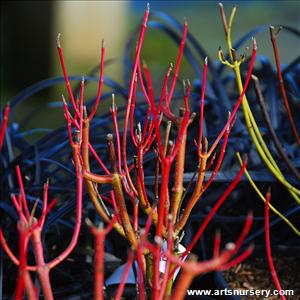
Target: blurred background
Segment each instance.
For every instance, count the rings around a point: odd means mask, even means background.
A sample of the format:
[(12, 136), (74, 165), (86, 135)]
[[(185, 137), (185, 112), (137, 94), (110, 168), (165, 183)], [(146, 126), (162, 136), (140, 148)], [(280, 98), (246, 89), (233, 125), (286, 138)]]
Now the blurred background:
[[(106, 75), (123, 85), (123, 65), (122, 61), (126, 44), (131, 32), (138, 26), (146, 6), (146, 1), (1, 1), (1, 76), (0, 80), (1, 100), (1, 106), (22, 90), (32, 84), (49, 77), (62, 75), (55, 43), (55, 39), (58, 32), (62, 34), (61, 40), (69, 75), (78, 75), (87, 74), (99, 63), (101, 39), (104, 38), (106, 43), (106, 59), (117, 59), (104, 70)], [(190, 31), (198, 40), (212, 58), (216, 58), (217, 50), (220, 45), (226, 49), (223, 28), (220, 20), (218, 1), (150, 1), (151, 12), (162, 11), (174, 17), (182, 23), (185, 17), (188, 21)], [(233, 39), (236, 40), (255, 27), (261, 25), (283, 24), (300, 29), (300, 8), (299, 1), (241, 1), (233, 2), (225, 1), (224, 5), (228, 16), (233, 5), (237, 3), (238, 9), (233, 30)], [(161, 79), (169, 62), (174, 62), (178, 47), (170, 38), (155, 29), (148, 29), (146, 35), (145, 42), (142, 53), (142, 58), (146, 60), (151, 70)], [(283, 64), (289, 62), (298, 55), (300, 48), (299, 40), (287, 34), (281, 34), (279, 40), (279, 48)], [(33, 104), (55, 99), (59, 100), (61, 93), (67, 93), (63, 85), (43, 92), (29, 103)], [(272, 50), (268, 32), (257, 36), (258, 41), (259, 53), (272, 58)], [(192, 75), (183, 63), (183, 74), (192, 79)], [(91, 87), (91, 95), (96, 93), (96, 85)]]

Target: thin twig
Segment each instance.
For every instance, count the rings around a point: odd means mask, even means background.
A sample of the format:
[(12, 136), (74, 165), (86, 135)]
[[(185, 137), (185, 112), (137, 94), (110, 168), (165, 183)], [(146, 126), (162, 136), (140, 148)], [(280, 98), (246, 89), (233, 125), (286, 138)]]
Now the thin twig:
[(288, 157), (282, 145), (277, 136), (272, 124), (269, 114), (268, 114), (263, 95), (260, 87), (259, 80), (256, 76), (252, 75), (251, 77), (253, 81), (256, 94), (264, 119), (270, 133), (272, 139), (280, 156), (286, 164), (289, 169), (298, 180), (300, 180), (300, 174)]

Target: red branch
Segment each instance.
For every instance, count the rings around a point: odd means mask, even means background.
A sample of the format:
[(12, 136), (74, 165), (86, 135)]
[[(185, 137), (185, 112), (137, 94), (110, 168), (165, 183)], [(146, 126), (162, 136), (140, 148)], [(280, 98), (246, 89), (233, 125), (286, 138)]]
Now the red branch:
[[(204, 102), (206, 85), (207, 69), (208, 60), (206, 56), (203, 70), (202, 85), (201, 95), (200, 102), (200, 111), (199, 126), (199, 130), (198, 145), (201, 145), (202, 143), (203, 126), (204, 108)], [(201, 151), (200, 146), (198, 149), (198, 155), (200, 158)]]
[(283, 100), (288, 116), (289, 121), (295, 138), (298, 145), (299, 147), (300, 145), (300, 137), (296, 126), (294, 120), (292, 113), (287, 96), (283, 78), (282, 75), (280, 64), (280, 58), (278, 49), (277, 44), (277, 39), (280, 28), (276, 33), (274, 28), (272, 25), (270, 28), (270, 32), (271, 40), (273, 48), (275, 59), (277, 70), (277, 74), (279, 82), (280, 90)]
[[(265, 241), (267, 256), (268, 261), (271, 272), (272, 277), (276, 287), (279, 292), (283, 290), (282, 289), (277, 275), (273, 261), (271, 250), (270, 236), (269, 227), (269, 209), (271, 193), (270, 189), (269, 189), (266, 195), (265, 214)], [(285, 296), (280, 294), (281, 299), (284, 300), (286, 299)]]
[(10, 109), (9, 103), (7, 103), (4, 110), (3, 117), (0, 129), (0, 150), (1, 152), (4, 143), (5, 135), (7, 127), (9, 117)]
[(94, 237), (95, 245), (95, 249), (94, 270), (94, 300), (100, 300), (104, 299), (103, 287), (104, 285), (104, 260), (105, 256), (104, 251), (104, 243), (106, 235), (108, 234), (113, 227), (113, 225), (116, 221), (116, 217), (113, 217), (106, 229), (103, 229), (103, 223), (100, 223), (98, 227), (95, 227), (90, 220), (87, 219), (86, 222), (90, 229), (90, 230)]
[(102, 41), (101, 54), (101, 58), (99, 76), (99, 81), (97, 94), (94, 106), (89, 116), (89, 120), (91, 121), (96, 113), (99, 105), (102, 92), (103, 81), (104, 69), (105, 51), (105, 44), (103, 39)]
[(71, 100), (72, 106), (77, 115), (79, 115), (79, 112), (77, 108), (73, 92), (70, 84), (68, 75), (65, 64), (63, 53), (61, 45), (60, 38), (61, 34), (59, 33), (56, 38), (57, 48), (59, 55), (61, 66), (65, 80), (66, 85), (69, 96)]

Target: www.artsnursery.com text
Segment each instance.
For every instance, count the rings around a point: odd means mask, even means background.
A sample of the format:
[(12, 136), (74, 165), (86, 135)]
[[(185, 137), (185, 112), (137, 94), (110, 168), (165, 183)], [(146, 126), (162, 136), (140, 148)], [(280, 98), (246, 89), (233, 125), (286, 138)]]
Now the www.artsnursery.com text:
[(274, 290), (262, 289), (264, 290), (252, 289), (245, 290), (243, 289), (229, 289), (225, 288), (227, 289), (206, 290), (205, 289), (201, 290), (191, 289), (187, 290), (187, 295), (192, 296), (229, 296), (233, 295), (240, 296), (261, 296), (265, 298), (272, 296), (282, 295), (287, 296), (294, 296), (294, 291), (292, 290)]

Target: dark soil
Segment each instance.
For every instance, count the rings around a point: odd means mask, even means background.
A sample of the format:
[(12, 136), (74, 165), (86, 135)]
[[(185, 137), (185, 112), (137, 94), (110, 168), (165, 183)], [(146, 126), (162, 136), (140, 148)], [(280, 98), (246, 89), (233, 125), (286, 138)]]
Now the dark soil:
[[(268, 263), (266, 258), (256, 258), (237, 265), (229, 270), (223, 272), (225, 279), (228, 283), (229, 288), (247, 290), (251, 289), (260, 290), (264, 290), (268, 289), (272, 290), (276, 289), (271, 275)], [(287, 257), (282, 255), (282, 256), (277, 255), (273, 257), (275, 268), (283, 290), (294, 290), (294, 296), (286, 296), (286, 299), (292, 300), (296, 300), (300, 299), (300, 274), (299, 270), (300, 264), (300, 255), (295, 256), (295, 255)], [(266, 299), (261, 296), (248, 296), (245, 298), (241, 296), (241, 299)], [(267, 299), (270, 300), (280, 299), (279, 296), (269, 296)]]

